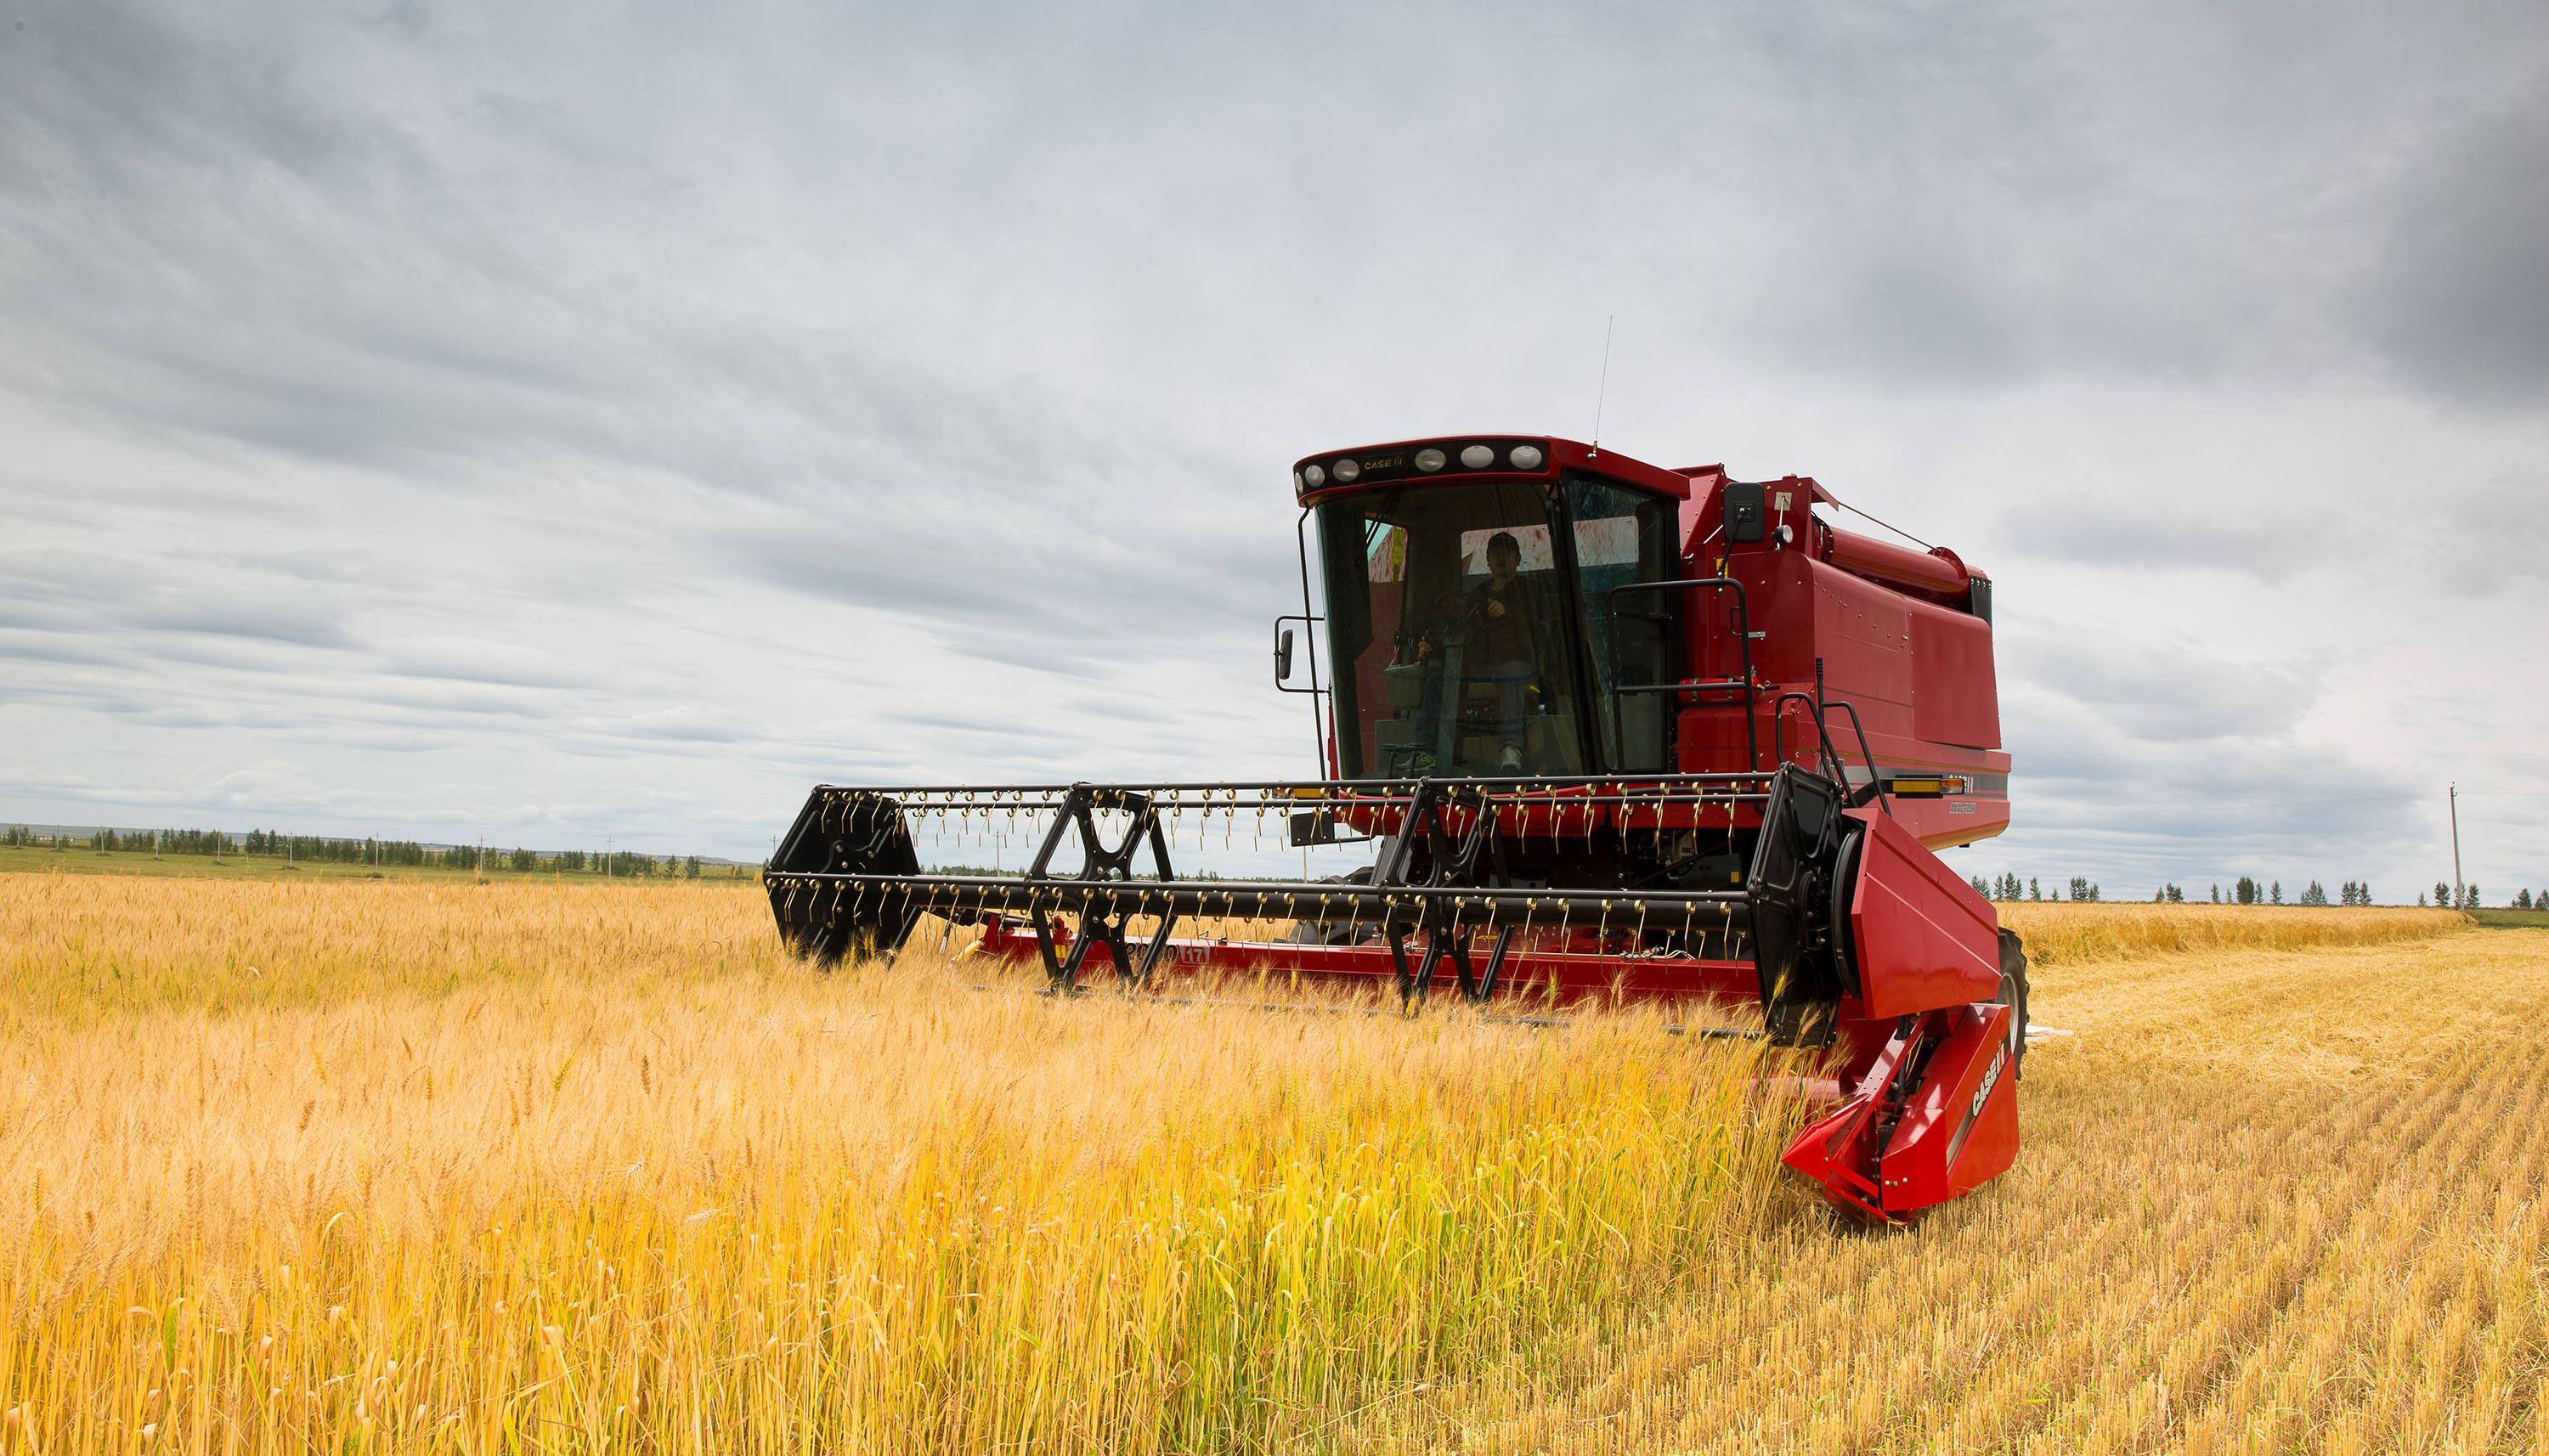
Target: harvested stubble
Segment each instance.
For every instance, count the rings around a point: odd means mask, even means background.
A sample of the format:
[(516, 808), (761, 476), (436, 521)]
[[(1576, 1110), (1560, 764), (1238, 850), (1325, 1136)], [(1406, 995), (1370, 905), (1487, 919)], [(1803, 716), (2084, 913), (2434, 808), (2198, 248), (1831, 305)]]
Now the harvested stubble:
[[(1556, 1369), (1491, 1371), (1405, 1404), (1357, 1431), (1356, 1448), (1638, 1452), (2537, 1452), (2549, 1450), (2549, 932), (2468, 932), (2448, 913), (2356, 912), (2371, 944), (2054, 963), (2037, 978), (2037, 1014), (2077, 1033), (2031, 1051), (2022, 1084), (2026, 1148), (2009, 1176), (1905, 1234), (1840, 1238), (1808, 1222), (1767, 1222), (1701, 1254), (1703, 1294), (1651, 1315), (1602, 1311), (1584, 1321)], [(2022, 925), (2115, 912), (2024, 907)], [(2375, 928), (2416, 923), (2426, 938), (2382, 942)]]
[(1602, 1017), (1558, 1035), (1467, 1017), (1291, 1013), (977, 992), (926, 956), (824, 978), (780, 957), (758, 894), (715, 887), (261, 883), (6, 875), (0, 893), (0, 1451), (1240, 1449), (1330, 1445), (1380, 1403), (1469, 1369), (1528, 1360), (1584, 1310), (1649, 1302), (1727, 1230), (1795, 1194), (1775, 1184), (1747, 1046), (1661, 1035), (1651, 1016)]

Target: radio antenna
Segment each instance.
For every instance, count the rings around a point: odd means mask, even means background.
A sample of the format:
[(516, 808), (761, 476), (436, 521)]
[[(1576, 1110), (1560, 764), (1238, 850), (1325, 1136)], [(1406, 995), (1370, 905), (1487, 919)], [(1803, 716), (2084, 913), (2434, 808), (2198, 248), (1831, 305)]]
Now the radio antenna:
[(1607, 369), (1616, 315), (1606, 316), (1605, 347), (1603, 352), (1600, 381), (1597, 391), (1597, 409), (1591, 444), (1591, 453), (1598, 455), (1603, 409), (1607, 393)]

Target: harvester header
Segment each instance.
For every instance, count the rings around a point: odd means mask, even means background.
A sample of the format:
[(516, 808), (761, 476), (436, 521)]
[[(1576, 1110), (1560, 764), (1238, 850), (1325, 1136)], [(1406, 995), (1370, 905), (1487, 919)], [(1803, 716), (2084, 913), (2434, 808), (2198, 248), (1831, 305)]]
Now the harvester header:
[[(1193, 974), (1266, 975), (1386, 987), (1412, 1008), (1445, 987), (1473, 1002), (1749, 1002), (1774, 1043), (1834, 1048), (1836, 1109), (1799, 1135), (1786, 1158), (1852, 1214), (1893, 1220), (1964, 1192), (2007, 1166), (2017, 1147), (2015, 1077), (2025, 1045), (2026, 961), (2015, 936), (1935, 852), (1996, 834), (2008, 823), (2008, 760), (1999, 739), (1989, 580), (1945, 548), (1915, 549), (1841, 530), (1815, 509), (1840, 503), (1810, 477), (1739, 483), (1718, 466), (1666, 470), (1558, 436), (1479, 433), (1324, 452), (1294, 465), (1302, 610), (1276, 619), (1276, 686), (1308, 698), (1318, 775), (1282, 781), (816, 788), (769, 865), (766, 882), (783, 935), (818, 961), (897, 949), (925, 916), (981, 928), (980, 953), (1039, 964), (1052, 990), (1075, 993), (1101, 969), (1130, 992)], [(1194, 852), (1365, 846), (1370, 863), (1330, 880), (1197, 868)], [(925, 869), (922, 845), (937, 859), (1031, 851), (1015, 873)], [(1258, 938), (1212, 934), (1234, 919), (1279, 928)]]

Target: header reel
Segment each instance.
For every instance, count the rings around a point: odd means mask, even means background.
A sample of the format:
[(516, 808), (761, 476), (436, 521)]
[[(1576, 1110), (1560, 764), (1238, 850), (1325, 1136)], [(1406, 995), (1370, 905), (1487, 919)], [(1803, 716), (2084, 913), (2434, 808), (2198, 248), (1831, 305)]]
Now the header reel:
[[(1447, 960), (1463, 997), (1482, 1001), (1503, 988), (1518, 946), (1567, 946), (1582, 954), (1752, 963), (1747, 992), (1764, 1002), (1773, 1039), (1792, 1046), (1830, 1043), (1835, 1005), (1848, 985), (1838, 928), (1845, 799), (1839, 784), (1794, 765), (1769, 774), (1678, 775), (1655, 779), (1445, 779), (990, 787), (817, 788), (764, 875), (774, 912), (791, 947), (822, 963), (898, 951), (925, 913), (959, 925), (1019, 921), (1032, 933), (1052, 989), (1077, 990), (1098, 951), (1127, 989), (1145, 986), (1172, 956), (1180, 920), (1282, 920), (1312, 931), (1315, 946), (1382, 956), (1360, 973), (1389, 981), (1409, 1005), (1427, 998)], [(1170, 845), (1279, 847), (1300, 817), (1352, 825), (1381, 842), (1368, 878), (1335, 880), (1180, 876)], [(1029, 867), (1017, 874), (920, 870), (914, 823), (957, 851), (1020, 842), (1019, 829), (1042, 828)], [(1665, 856), (1657, 847), (1704, 836), (1749, 860), (1741, 884), (1693, 885), (1699, 855)], [(1295, 942), (1253, 945), (1268, 966), (1312, 953)]]

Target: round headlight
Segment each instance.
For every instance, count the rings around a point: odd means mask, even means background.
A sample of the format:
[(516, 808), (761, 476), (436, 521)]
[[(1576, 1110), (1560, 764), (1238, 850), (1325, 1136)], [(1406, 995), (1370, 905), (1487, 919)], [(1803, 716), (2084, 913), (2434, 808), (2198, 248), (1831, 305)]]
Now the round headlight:
[(1334, 464), (1333, 471), (1335, 479), (1341, 483), (1351, 483), (1360, 476), (1360, 467), (1358, 462), (1351, 458), (1341, 458)]
[(1301, 478), (1309, 489), (1317, 489), (1325, 483), (1327, 473), (1319, 466), (1314, 464), (1306, 467), (1300, 472)]
[(1460, 458), (1464, 467), (1473, 470), (1483, 470), (1493, 463), (1494, 453), (1490, 446), (1482, 444), (1473, 444), (1463, 448)]
[(1414, 467), (1423, 472), (1433, 472), (1441, 470), (1447, 462), (1447, 457), (1444, 451), (1438, 448), (1429, 447), (1419, 450), (1413, 457)]
[(1543, 464), (1544, 452), (1539, 446), (1528, 444), (1521, 444), (1512, 448), (1508, 457), (1510, 462), (1515, 468), (1528, 471), (1537, 469)]

